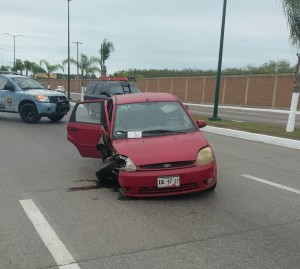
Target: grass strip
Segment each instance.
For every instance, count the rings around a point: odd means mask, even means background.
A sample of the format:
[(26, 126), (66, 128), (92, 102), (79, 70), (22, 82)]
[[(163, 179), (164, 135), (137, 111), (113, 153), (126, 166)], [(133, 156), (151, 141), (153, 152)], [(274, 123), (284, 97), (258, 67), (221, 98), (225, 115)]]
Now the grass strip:
[(223, 119), (219, 121), (213, 121), (209, 120), (209, 117), (200, 115), (196, 115), (194, 114), (192, 115), (195, 120), (199, 119), (200, 120), (204, 120), (206, 121), (208, 126), (212, 126), (217, 127), (230, 129), (244, 131), (254, 133), (267, 135), (291, 139), (300, 140), (300, 129), (298, 128), (293, 131), (295, 132), (286, 132), (286, 127), (282, 126), (275, 125), (262, 123), (244, 122), (235, 121), (233, 120)]

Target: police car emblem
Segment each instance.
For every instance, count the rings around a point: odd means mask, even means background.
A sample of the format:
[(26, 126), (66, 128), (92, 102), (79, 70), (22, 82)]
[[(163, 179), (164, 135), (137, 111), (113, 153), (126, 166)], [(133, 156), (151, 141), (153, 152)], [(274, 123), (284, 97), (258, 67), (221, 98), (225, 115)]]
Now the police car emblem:
[(8, 105), (12, 105), (13, 101), (13, 97), (12, 96), (8, 96), (7, 99), (8, 100), (6, 100)]

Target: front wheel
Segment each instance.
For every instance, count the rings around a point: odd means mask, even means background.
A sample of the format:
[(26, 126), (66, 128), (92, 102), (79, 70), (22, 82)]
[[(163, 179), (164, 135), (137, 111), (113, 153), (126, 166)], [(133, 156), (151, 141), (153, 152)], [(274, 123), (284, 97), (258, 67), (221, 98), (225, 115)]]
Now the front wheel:
[(47, 117), (52, 121), (56, 122), (61, 120), (64, 116), (65, 115), (52, 115)]
[(23, 105), (22, 105), (20, 109), (20, 115), (22, 120), (27, 123), (37, 123), (41, 118), (41, 117), (38, 113), (37, 109), (35, 105), (31, 103), (27, 103)]

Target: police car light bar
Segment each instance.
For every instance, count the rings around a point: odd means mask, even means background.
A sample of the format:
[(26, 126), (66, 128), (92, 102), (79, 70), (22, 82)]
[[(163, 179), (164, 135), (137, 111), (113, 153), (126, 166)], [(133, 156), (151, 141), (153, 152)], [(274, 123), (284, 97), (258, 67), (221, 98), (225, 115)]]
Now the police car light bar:
[(99, 77), (99, 80), (108, 81), (128, 81), (128, 78), (124, 77)]

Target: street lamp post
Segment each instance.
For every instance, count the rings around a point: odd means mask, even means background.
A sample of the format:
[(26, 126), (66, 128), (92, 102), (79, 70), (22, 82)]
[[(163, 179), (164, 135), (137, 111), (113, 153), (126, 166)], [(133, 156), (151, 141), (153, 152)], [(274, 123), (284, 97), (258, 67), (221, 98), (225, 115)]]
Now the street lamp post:
[(82, 44), (82, 43), (77, 41), (75, 42), (71, 42), (74, 43), (77, 45), (77, 92), (79, 92), (79, 69), (78, 54), (78, 46)]
[(218, 117), (218, 111), (219, 93), (221, 76), (222, 60), (223, 50), (224, 36), (225, 26), (226, 10), (227, 0), (224, 0), (223, 5), (223, 9), (222, 22), (221, 31), (220, 42), (219, 53), (218, 66), (216, 82), (215, 98), (214, 103), (214, 110), (213, 117), (209, 118), (210, 120), (217, 121), (222, 119)]
[(13, 35), (9, 33), (2, 33), (4, 34), (11, 35), (9, 36), (13, 37), (14, 41), (14, 71), (17, 71), (15, 69), (16, 65), (15, 54), (15, 39), (16, 37), (25, 36), (23, 35)]
[(2, 51), (2, 59), (1, 66), (3, 66), (3, 52), (4, 48), (0, 48)]
[(70, 92), (70, 32), (69, 17), (69, 2), (72, 0), (67, 0), (68, 2), (68, 97), (69, 101), (71, 99)]

